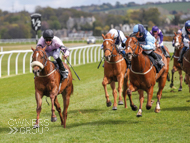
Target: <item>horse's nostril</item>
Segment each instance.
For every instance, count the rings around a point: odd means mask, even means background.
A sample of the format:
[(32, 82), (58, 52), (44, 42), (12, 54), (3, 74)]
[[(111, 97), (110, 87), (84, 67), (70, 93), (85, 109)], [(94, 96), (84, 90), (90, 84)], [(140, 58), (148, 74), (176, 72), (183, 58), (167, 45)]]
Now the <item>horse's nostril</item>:
[(36, 72), (40, 72), (40, 70), (39, 70)]

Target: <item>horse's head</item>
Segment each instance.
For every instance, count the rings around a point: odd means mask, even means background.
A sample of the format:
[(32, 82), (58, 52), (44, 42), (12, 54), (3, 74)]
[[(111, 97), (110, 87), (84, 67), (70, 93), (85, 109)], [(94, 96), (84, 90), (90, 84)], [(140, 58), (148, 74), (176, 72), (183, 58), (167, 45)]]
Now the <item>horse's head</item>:
[(43, 47), (38, 47), (35, 49), (31, 47), (31, 48), (33, 51), (32, 61), (31, 66), (33, 68), (33, 72), (35, 76), (39, 76), (39, 74), (46, 65), (48, 58), (48, 57), (45, 51), (46, 47), (42, 48)]
[(175, 35), (173, 39), (174, 39), (174, 45), (176, 50), (179, 50), (179, 47), (180, 49), (182, 42), (183, 44), (182, 39), (182, 33), (176, 34), (176, 32), (174, 32)]
[(136, 37), (139, 37), (139, 33), (135, 34), (137, 35), (131, 35), (130, 37), (126, 36), (127, 39), (126, 44), (126, 48), (125, 52), (127, 53), (127, 58), (128, 60), (132, 60), (132, 57), (136, 57), (142, 52), (142, 48), (141, 48), (139, 43)]
[(110, 62), (112, 55), (113, 57), (113, 51), (115, 46), (115, 42), (114, 35), (111, 35), (111, 33), (107, 33), (106, 35), (102, 34), (102, 36), (104, 40), (103, 44), (104, 52), (104, 56), (108, 62), (109, 60)]

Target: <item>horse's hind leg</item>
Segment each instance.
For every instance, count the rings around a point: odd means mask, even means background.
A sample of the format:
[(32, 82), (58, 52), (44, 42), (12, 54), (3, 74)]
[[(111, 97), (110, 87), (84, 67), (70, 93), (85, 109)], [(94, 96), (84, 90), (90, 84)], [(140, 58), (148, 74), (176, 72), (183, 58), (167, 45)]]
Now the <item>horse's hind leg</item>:
[(160, 100), (162, 95), (162, 91), (165, 85), (167, 76), (166, 74), (165, 76), (166, 72), (165, 74), (164, 72), (164, 76), (160, 77), (158, 84), (159, 89), (157, 93), (157, 101), (155, 111), (157, 113), (161, 112), (160, 111)]
[(112, 110), (117, 110), (117, 92), (115, 86), (115, 82), (113, 80), (110, 84), (110, 85), (112, 89), (112, 93), (114, 98), (114, 102)]
[(60, 117), (61, 123), (62, 126), (63, 124), (64, 120), (63, 122), (63, 117), (61, 112), (61, 108), (57, 98), (57, 97), (56, 95), (54, 102), (56, 109), (58, 112)]
[(35, 92), (35, 95), (37, 106), (36, 110), (37, 114), (36, 122), (34, 126), (33, 125), (34, 130), (35, 128), (39, 128), (39, 119), (41, 110), (42, 100), (43, 95), (38, 92)]
[(180, 78), (179, 76), (180, 82), (180, 86), (178, 90), (178, 91), (182, 91), (182, 83), (183, 81), (182, 70), (177, 71), (179, 72)]
[(62, 94), (63, 100), (64, 106), (63, 104), (64, 108), (63, 113), (64, 125), (63, 123), (64, 126), (62, 127), (66, 128), (67, 113), (68, 105), (69, 107), (70, 95), (72, 94), (73, 90), (73, 85), (67, 87), (66, 88), (63, 92)]

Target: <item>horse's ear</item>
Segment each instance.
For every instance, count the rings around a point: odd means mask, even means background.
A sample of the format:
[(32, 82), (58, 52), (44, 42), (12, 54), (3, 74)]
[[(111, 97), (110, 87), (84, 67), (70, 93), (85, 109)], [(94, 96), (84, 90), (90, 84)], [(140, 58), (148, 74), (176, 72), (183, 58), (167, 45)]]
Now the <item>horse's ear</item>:
[(173, 33), (176, 35), (176, 32)]
[(36, 50), (32, 47), (30, 48), (34, 51)]
[(103, 33), (102, 35), (103, 39), (105, 39), (105, 35)]
[(127, 40), (128, 38), (130, 37), (126, 35)]
[(140, 33), (138, 32), (134, 35), (137, 37), (139, 37)]

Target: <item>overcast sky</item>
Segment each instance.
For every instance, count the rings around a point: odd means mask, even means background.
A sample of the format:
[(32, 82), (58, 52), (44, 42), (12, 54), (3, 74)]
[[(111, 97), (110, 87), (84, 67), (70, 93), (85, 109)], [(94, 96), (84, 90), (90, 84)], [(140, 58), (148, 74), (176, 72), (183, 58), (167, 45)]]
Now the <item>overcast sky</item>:
[[(13, 12), (17, 12), (21, 11), (25, 9), (26, 11), (31, 12), (31, 13), (35, 11), (35, 7), (37, 6), (46, 7), (48, 6), (54, 8), (60, 8), (58, 7), (65, 8), (69, 8), (75, 6), (89, 5), (94, 4), (99, 5), (97, 4), (108, 3), (108, 2), (111, 3), (113, 6), (118, 1), (122, 4), (130, 2), (132, 2), (135, 0), (121, 0), (123, 1), (117, 0), (81, 0), (0, 0), (0, 9), (4, 11), (7, 10), (5, 11)], [(163, 2), (172, 1), (170, 0), (139, 0), (135, 2), (141, 4), (143, 3), (150, 2), (160, 1)]]

